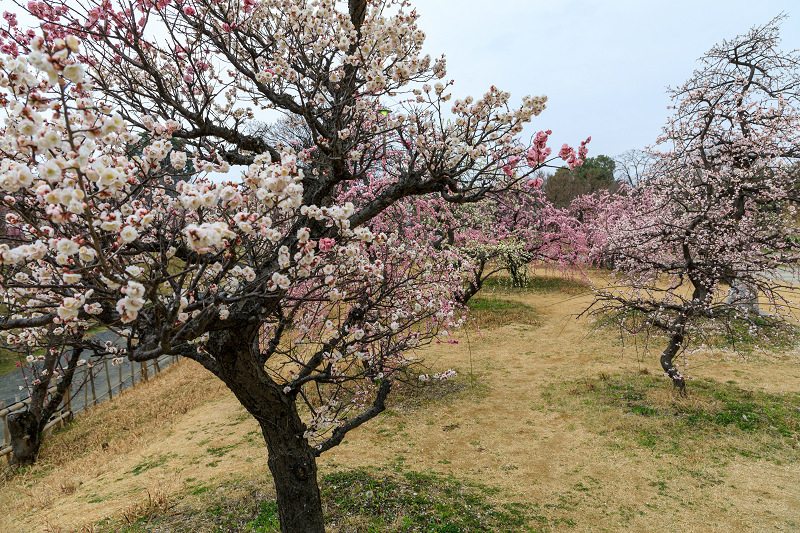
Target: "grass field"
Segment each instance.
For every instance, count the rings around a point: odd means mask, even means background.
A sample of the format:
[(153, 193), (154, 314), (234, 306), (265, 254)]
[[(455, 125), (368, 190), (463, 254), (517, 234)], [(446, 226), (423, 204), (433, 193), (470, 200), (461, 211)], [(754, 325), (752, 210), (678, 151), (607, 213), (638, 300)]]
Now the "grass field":
[[(795, 531), (800, 529), (800, 355), (794, 347), (781, 345), (776, 349), (751, 348), (743, 355), (721, 343), (691, 355), (687, 396), (678, 396), (657, 368), (658, 340), (645, 352), (640, 343), (620, 341), (615, 332), (575, 318), (592, 299), (579, 282), (536, 277), (527, 287), (512, 290), (503, 282), (492, 283), (470, 303), (477, 324), (456, 334), (459, 343), (428, 346), (422, 354), (437, 369), (456, 368), (460, 377), (435, 389), (401, 393), (382, 416), (348, 435), (346, 442), (320, 458), (320, 479), (329, 533), (425, 532), (430, 533), (546, 531)], [(6, 480), (0, 488), (0, 532), (161, 532), (277, 531), (277, 519), (265, 448), (258, 427), (223, 386), (192, 362), (183, 360), (155, 378), (88, 413), (47, 442), (39, 464)]]

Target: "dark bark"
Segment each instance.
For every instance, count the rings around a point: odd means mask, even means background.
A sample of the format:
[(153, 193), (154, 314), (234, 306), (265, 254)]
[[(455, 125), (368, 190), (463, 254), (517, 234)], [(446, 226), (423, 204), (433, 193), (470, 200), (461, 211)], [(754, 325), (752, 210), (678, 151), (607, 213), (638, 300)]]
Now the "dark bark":
[(486, 278), (483, 274), (487, 261), (486, 259), (479, 259), (477, 268), (474, 273), (474, 279), (469, 281), (468, 286), (458, 298), (459, 303), (462, 305), (466, 305), (471, 298), (480, 291)]
[(362, 25), (365, 19), (367, 2), (364, 0), (349, 0), (348, 3), (349, 11), (351, 19), (356, 29), (359, 33)]
[(674, 360), (679, 352), (683, 342), (684, 334), (680, 331), (672, 335), (668, 346), (661, 355), (660, 362), (663, 369), (672, 381), (675, 388), (679, 390), (681, 393), (685, 393), (685, 379), (678, 369), (674, 364)]
[(277, 504), (282, 533), (324, 533), (324, 520), (319, 489), (317, 483), (317, 470), (315, 454), (304, 435), (306, 428), (299, 415), (294, 394), (287, 394), (264, 372), (264, 365), (253, 341), (257, 336), (260, 322), (256, 320), (251, 324), (245, 324), (240, 328), (213, 333), (207, 345), (208, 351), (213, 354), (218, 364), (217, 374), (235, 395), (240, 402), (259, 423), (268, 449), (268, 465), (272, 474), (277, 494)]
[(12, 455), (11, 464), (17, 466), (29, 465), (34, 463), (37, 457), (42, 442), (41, 435), (41, 426), (36, 416), (31, 412), (27, 410), (13, 414), (8, 417), (8, 425), (11, 439)]
[[(61, 405), (65, 396), (69, 394), (77, 363), (83, 352), (83, 348), (75, 348), (70, 355), (68, 364), (55, 388), (51, 389), (50, 380), (44, 380), (34, 385), (31, 392), (30, 403), (25, 411), (16, 413), (8, 417), (8, 422), (12, 452), (12, 465), (25, 465), (32, 464), (36, 461), (40, 447), (43, 441), (43, 432), (45, 427)], [(61, 351), (47, 351), (44, 367), (47, 375), (53, 375), (57, 360), (61, 356)]]
[(268, 464), (274, 480), (277, 497), (277, 505), (282, 533), (324, 533), (324, 521), (317, 479), (316, 459), (312, 449), (303, 435), (305, 428), (297, 413), (293, 402), (270, 410), (269, 419), (259, 421), (268, 449)]
[(512, 283), (512, 287), (519, 288), (524, 287), (527, 276), (527, 260), (528, 258), (523, 255), (523, 257), (518, 259), (509, 254), (507, 257), (507, 269), (511, 277)]

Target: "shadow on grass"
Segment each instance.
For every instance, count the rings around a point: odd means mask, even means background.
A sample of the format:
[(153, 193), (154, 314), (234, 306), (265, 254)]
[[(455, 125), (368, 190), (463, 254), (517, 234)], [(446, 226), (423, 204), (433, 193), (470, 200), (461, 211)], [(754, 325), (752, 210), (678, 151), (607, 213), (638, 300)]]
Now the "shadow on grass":
[(537, 310), (533, 307), (517, 301), (502, 299), (487, 295), (488, 296), (475, 296), (469, 300), (468, 305), (471, 315), (480, 327), (495, 327), (514, 324), (538, 325)]

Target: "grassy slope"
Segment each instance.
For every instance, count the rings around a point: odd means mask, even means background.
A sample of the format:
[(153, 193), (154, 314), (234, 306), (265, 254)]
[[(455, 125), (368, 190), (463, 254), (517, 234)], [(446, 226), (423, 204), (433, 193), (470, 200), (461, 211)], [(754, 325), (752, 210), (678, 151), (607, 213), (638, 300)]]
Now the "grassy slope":
[[(459, 344), (433, 345), (424, 354), (439, 368), (455, 367), (461, 374), (456, 382), (425, 394), (402, 394), (383, 417), (348, 435), (348, 440), (319, 461), (330, 532), (414, 531), (435, 532), (498, 531), (672, 531), (789, 530), (800, 527), (798, 436), (800, 413), (800, 375), (797, 352), (753, 352), (746, 358), (715, 348), (694, 355), (688, 397), (675, 396), (666, 380), (656, 375), (656, 357), (622, 346), (610, 331), (593, 330), (573, 317), (587, 303), (579, 285), (538, 279), (527, 290), (508, 290), (502, 283), (491, 286), (472, 304), (482, 335), (474, 329), (458, 333)], [(0, 490), (0, 504), (11, 516), (0, 521), (2, 531), (70, 531), (89, 523), (97, 531), (276, 531), (274, 500), (259, 429), (223, 388), (188, 361), (115, 401), (103, 405), (48, 442), (40, 464), (8, 481)]]

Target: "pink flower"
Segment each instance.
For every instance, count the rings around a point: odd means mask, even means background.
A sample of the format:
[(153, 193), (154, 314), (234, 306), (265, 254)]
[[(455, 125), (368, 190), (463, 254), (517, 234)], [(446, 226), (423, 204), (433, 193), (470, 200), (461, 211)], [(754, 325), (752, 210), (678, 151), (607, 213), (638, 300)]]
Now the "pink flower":
[(188, 16), (192, 16), (196, 14), (196, 12), (194, 8), (190, 6), (186, 6), (183, 10), (184, 14)]
[(319, 247), (320, 251), (327, 251), (333, 248), (333, 247), (335, 243), (334, 239), (330, 238), (323, 238), (319, 240)]
[(13, 13), (8, 12), (4, 12), (3, 14), (3, 18), (7, 21), (10, 27), (15, 27), (17, 24), (16, 15)]

